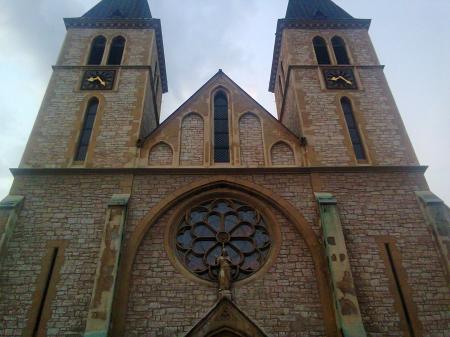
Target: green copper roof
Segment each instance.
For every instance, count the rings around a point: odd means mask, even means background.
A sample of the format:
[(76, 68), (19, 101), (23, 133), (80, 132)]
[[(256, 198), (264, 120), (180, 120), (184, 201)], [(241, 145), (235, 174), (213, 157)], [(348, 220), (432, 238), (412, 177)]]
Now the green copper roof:
[(102, 19), (132, 19), (143, 18), (147, 19), (152, 18), (149, 6), (147, 0), (102, 0), (95, 6), (85, 14), (84, 13), (83, 18)]
[(345, 11), (330, 0), (290, 0), (288, 6), (286, 14), (286, 19), (314, 20), (324, 20), (349, 19), (353, 19), (353, 17)]

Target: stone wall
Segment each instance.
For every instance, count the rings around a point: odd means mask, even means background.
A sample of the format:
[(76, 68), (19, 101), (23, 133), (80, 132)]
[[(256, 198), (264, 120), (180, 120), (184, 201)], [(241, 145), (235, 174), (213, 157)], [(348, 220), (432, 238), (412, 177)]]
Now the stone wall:
[[(132, 192), (125, 235), (126, 245), (139, 244), (138, 253), (132, 274), (130, 305), (126, 316), (128, 327), (126, 336), (140, 336), (148, 334), (167, 337), (178, 337), (199, 321), (213, 304), (216, 296), (215, 290), (189, 278), (170, 262), (164, 242), (164, 234), (174, 211), (167, 211), (148, 232), (141, 244), (129, 242), (131, 235), (141, 224), (145, 216), (176, 189), (212, 177), (208, 175), (141, 175), (132, 176), (84, 175), (23, 176), (17, 177), (11, 193), (25, 196), (24, 205), (2, 266), (0, 289), (0, 315), (4, 318), (0, 336), (22, 336), (34, 294), (36, 280), (40, 272), (48, 241), (66, 240), (67, 244), (48, 323), (48, 336), (82, 336), (91, 295), (107, 204), (112, 194)], [(302, 214), (316, 235), (321, 241), (317, 209), (313, 192), (329, 192), (336, 196), (358, 296), (366, 329), (370, 337), (401, 336), (400, 320), (390, 282), (377, 240), (386, 236), (395, 240), (411, 293), (411, 297), (424, 332), (423, 336), (447, 336), (450, 332), (450, 319), (448, 315), (450, 296), (446, 279), (431, 235), (418, 206), (414, 192), (427, 189), (423, 175), (413, 173), (370, 173), (323, 173), (312, 176), (308, 174), (240, 174), (226, 177), (251, 182), (271, 192), (270, 197), (288, 202)], [(282, 237), (280, 251), (269, 270), (250, 283), (237, 287), (234, 292), (237, 305), (271, 336), (324, 336), (323, 311), (317, 294), (317, 282), (310, 252), (304, 239), (285, 215), (267, 205), (273, 212)]]
[[(85, 175), (87, 176), (37, 176), (16, 178), (11, 192), (25, 197), (24, 205), (1, 266), (0, 293), (0, 316), (2, 320), (0, 327), (0, 336), (5, 337), (22, 336), (32, 313), (31, 305), (36, 296), (36, 288), (47, 251), (47, 245), (51, 242), (58, 242), (61, 247), (65, 245), (62, 264), (49, 312), (44, 310), (43, 319), (48, 319), (47, 337), (73, 336), (83, 336), (94, 280), (107, 206), (112, 194), (129, 191), (130, 183), (126, 175), (106, 176)], [(37, 311), (36, 306), (33, 311)]]
[[(153, 94), (145, 86), (150, 84), (150, 70), (142, 66), (151, 66), (152, 50), (156, 48), (155, 35), (153, 30), (120, 30), (70, 29), (68, 33), (57, 64), (55, 68), (26, 149), (21, 162), (21, 167), (67, 167), (73, 165), (89, 167), (129, 167), (133, 165), (137, 153), (136, 144), (141, 134), (141, 128), (147, 133), (156, 126), (155, 112), (151, 108), (152, 103), (145, 97)], [(105, 65), (109, 49), (109, 44), (114, 36), (121, 35), (126, 38), (123, 65), (130, 66), (126, 68), (116, 68), (116, 78), (113, 90), (94, 91), (79, 90), (85, 69), (80, 67), (86, 64), (92, 39), (101, 34), (106, 36), (108, 40), (102, 65)], [(86, 109), (87, 102), (96, 95), (100, 102), (86, 160), (81, 163), (73, 163)], [(145, 121), (148, 125), (143, 128), (141, 124), (144, 118), (144, 110), (148, 110)]]
[[(355, 118), (359, 126), (362, 139), (367, 151), (369, 163), (376, 165), (414, 165), (418, 163), (386, 79), (366, 30), (306, 30), (284, 29), (280, 61), (291, 68), (290, 82), (286, 87), (284, 110), (278, 112), (283, 123), (295, 133), (297, 129), (298, 113), (301, 117), (303, 134), (308, 140), (308, 159), (313, 166), (356, 165), (356, 160), (340, 103), (341, 97), (346, 96), (352, 101)], [(346, 42), (353, 69), (355, 74), (358, 90), (336, 91), (326, 89), (321, 67), (310, 67), (317, 65), (312, 42), (314, 36), (321, 36), (327, 41), (332, 64), (336, 64), (331, 45), (331, 38), (336, 35), (342, 37)], [(279, 88), (276, 91), (277, 101), (281, 101)]]

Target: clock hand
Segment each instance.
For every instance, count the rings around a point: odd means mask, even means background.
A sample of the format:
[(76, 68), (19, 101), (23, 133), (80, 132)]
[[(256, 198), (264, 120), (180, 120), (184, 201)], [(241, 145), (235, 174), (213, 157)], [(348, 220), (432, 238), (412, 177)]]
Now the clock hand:
[(95, 76), (97, 77), (91, 77), (88, 79), (86, 79), (90, 82), (99, 81), (102, 86), (106, 86), (106, 82), (102, 80), (99, 76)]
[(338, 77), (347, 83), (347, 84), (352, 85), (352, 81), (347, 80), (347, 79), (342, 76), (340, 76)]

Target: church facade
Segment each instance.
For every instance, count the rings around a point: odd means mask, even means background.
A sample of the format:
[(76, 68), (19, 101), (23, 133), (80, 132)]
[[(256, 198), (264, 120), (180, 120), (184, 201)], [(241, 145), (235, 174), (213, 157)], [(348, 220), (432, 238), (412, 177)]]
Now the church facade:
[(351, 337), (450, 337), (450, 215), (448, 207), (430, 191), (424, 176), (427, 167), (419, 165), (369, 35), (370, 20), (356, 19), (329, 0), (290, 0), (285, 18), (278, 20), (269, 90), (275, 94), (277, 119), (220, 70), (162, 123), (160, 119), (162, 95), (168, 90), (161, 21), (152, 17), (147, 0), (102, 0), (82, 17), (65, 19), (67, 34), (19, 168), (11, 169), (15, 179), (9, 195), (0, 204), (0, 336), (50, 337), (298, 337), (302, 336)]

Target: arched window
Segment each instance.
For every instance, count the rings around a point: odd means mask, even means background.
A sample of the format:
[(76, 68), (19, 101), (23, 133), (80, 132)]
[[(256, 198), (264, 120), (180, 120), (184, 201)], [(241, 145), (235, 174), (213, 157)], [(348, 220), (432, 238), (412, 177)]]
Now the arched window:
[(331, 63), (327, 47), (326, 41), (321, 37), (318, 36), (313, 39), (313, 43), (316, 56), (318, 64), (329, 64)]
[(91, 136), (93, 127), (95, 120), (98, 107), (99, 103), (98, 99), (94, 97), (89, 101), (86, 112), (84, 120), (83, 127), (80, 134), (78, 145), (75, 157), (75, 161), (84, 161), (86, 157)]
[(364, 148), (362, 141), (354, 115), (353, 111), (352, 104), (349, 98), (343, 97), (341, 100), (342, 109), (344, 113), (345, 119), (348, 129), (353, 147), (357, 160), (365, 160), (366, 156)]
[(337, 36), (336, 36), (332, 38), (332, 44), (335, 56), (338, 64), (343, 65), (350, 64), (350, 61), (348, 56), (346, 47), (345, 43), (343, 39)]
[(214, 96), (214, 161), (218, 163), (226, 163), (230, 161), (229, 148), (229, 136), (228, 113), (228, 103), (226, 95), (222, 92), (220, 92)]
[(123, 54), (125, 45), (125, 40), (126, 39), (121, 36), (117, 36), (119, 37), (115, 37), (112, 41), (108, 59), (108, 65), (120, 65), (122, 61)]
[(105, 50), (106, 42), (106, 38), (103, 36), (98, 36), (93, 40), (89, 57), (88, 61), (88, 65), (100, 65), (102, 61), (104, 52)]

